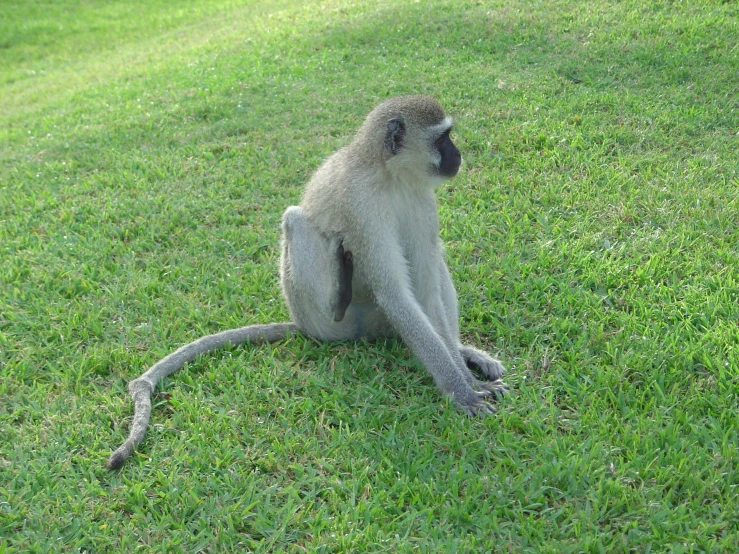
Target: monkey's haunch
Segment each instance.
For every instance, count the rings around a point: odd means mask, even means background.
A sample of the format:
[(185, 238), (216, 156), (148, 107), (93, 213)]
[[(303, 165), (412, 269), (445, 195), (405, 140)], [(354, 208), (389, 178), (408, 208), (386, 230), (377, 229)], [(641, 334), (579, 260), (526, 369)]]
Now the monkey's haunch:
[(119, 469), (145, 436), (151, 413), (151, 396), (158, 382), (163, 378), (173, 373), (198, 356), (221, 348), (228, 344), (235, 346), (247, 342), (253, 345), (266, 342), (274, 342), (284, 338), (297, 330), (295, 323), (273, 323), (262, 325), (252, 325), (225, 331), (203, 337), (180, 348), (159, 361), (138, 378), (129, 383), (129, 392), (134, 402), (134, 415), (129, 436), (121, 446), (113, 452), (104, 465), (110, 469)]

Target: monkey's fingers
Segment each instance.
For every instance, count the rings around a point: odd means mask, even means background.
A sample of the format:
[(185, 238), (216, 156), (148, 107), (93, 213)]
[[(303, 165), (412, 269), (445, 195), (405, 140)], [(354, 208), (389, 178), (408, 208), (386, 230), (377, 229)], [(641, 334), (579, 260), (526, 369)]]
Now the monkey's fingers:
[(510, 388), (503, 382), (499, 379), (491, 382), (487, 381), (477, 381), (476, 384), (480, 389), (490, 392), (494, 400), (498, 401), (502, 399), (504, 396), (510, 392)]
[(491, 394), (485, 391), (477, 392), (476, 391), (477, 399), (467, 404), (462, 404), (455, 401), (455, 407), (459, 410), (464, 412), (470, 417), (483, 417), (495, 414), (498, 410), (491, 404), (481, 399), (487, 397)]
[(480, 418), (497, 413), (497, 409), (493, 405), (488, 402), (481, 401), (473, 406), (472, 409), (473, 413), (472, 416)]

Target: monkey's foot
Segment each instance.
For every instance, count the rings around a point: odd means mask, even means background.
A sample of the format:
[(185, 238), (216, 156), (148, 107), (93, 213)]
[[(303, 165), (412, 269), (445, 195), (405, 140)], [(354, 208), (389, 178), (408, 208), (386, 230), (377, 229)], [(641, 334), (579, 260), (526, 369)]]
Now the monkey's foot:
[(501, 362), (482, 351), (470, 346), (462, 345), (460, 348), (460, 353), (464, 359), (468, 367), (472, 369), (477, 368), (488, 377), (494, 381), (499, 379), (505, 374), (505, 368)]

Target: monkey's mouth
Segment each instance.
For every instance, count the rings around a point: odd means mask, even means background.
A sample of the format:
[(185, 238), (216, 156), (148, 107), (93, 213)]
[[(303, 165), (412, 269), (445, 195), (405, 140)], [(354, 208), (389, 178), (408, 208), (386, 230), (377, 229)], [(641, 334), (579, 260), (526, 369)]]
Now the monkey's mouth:
[(458, 173), (462, 160), (461, 153), (455, 149), (455, 151), (446, 156), (442, 157), (438, 170), (439, 175), (448, 178), (454, 177)]
[(461, 166), (461, 157), (454, 163), (448, 164), (442, 163), (437, 170), (439, 175), (446, 178), (451, 178), (457, 175)]

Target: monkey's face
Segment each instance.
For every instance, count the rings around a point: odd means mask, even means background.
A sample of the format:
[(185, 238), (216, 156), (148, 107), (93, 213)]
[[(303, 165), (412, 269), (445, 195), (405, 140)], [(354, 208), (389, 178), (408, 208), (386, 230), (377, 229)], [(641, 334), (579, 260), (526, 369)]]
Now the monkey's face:
[(462, 159), (460, 152), (453, 143), (450, 137), (451, 128), (449, 128), (436, 139), (433, 144), (440, 157), (438, 165), (438, 173), (441, 177), (448, 178), (454, 177), (457, 173), (460, 167)]
[(416, 122), (408, 121), (401, 116), (388, 120), (384, 138), (384, 147), (387, 152), (386, 166), (394, 176), (402, 181), (429, 184), (436, 187), (457, 174), (462, 162), (462, 156), (450, 137), (453, 121), (446, 117), (434, 124), (422, 126)]

